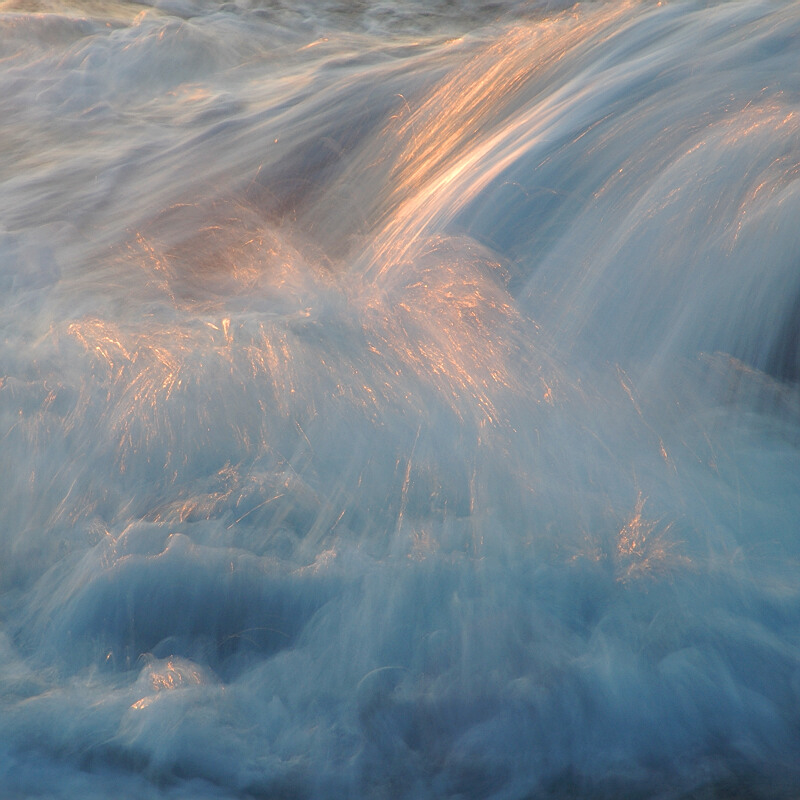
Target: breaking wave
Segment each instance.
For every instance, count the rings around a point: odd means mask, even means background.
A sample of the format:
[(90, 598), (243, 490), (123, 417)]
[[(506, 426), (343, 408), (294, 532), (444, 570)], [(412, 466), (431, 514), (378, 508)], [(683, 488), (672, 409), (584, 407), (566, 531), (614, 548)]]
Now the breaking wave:
[(791, 798), (800, 791), (800, 227), (800, 6), (762, 2), (421, 3), (248, 2), (3, 0), (0, 4), (0, 266), (2, 345), (0, 349), (0, 782), (7, 797), (295, 798)]

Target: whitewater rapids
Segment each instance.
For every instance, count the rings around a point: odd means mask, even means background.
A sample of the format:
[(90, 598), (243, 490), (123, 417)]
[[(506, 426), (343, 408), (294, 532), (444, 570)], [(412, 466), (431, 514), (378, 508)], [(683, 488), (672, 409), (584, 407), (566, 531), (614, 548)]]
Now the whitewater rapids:
[(800, 785), (800, 4), (768, 2), (528, 2), (200, 0), (0, 0), (0, 796), (10, 798), (364, 798), (537, 800), (541, 798), (797, 798)]

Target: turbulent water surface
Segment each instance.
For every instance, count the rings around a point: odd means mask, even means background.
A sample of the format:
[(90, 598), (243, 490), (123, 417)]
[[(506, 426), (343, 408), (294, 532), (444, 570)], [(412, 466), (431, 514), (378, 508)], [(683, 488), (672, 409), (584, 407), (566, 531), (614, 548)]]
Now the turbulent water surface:
[(565, 2), (190, 0), (1, 0), (0, 28), (0, 796), (11, 798), (698, 798), (796, 798), (800, 793), (800, 5), (790, 2)]

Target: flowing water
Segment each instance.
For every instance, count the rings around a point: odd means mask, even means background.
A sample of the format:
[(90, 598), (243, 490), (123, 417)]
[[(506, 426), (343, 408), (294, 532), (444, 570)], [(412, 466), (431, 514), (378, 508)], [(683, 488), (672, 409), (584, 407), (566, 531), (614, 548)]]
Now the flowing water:
[(563, 2), (196, 0), (1, 0), (0, 25), (0, 796), (6, 798), (740, 798), (800, 797), (800, 4), (788, 2)]

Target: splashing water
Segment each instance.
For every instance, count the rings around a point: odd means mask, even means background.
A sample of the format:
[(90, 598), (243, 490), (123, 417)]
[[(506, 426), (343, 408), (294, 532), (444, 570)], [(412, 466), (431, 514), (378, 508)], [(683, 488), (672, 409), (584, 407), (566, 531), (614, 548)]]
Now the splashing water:
[(3, 337), (0, 352), (0, 788), (6, 797), (340, 798), (795, 797), (800, 793), (800, 238), (800, 6), (757, 2), (419, 3), (157, 2), (6, 0), (0, 3), (0, 275)]

